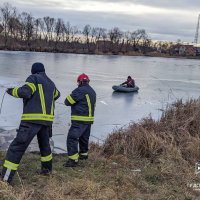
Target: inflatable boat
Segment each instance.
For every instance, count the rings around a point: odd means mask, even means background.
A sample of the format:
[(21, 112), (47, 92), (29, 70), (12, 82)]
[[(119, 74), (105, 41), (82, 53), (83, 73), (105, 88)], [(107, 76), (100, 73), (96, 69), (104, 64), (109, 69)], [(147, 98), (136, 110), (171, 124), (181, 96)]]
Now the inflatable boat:
[(112, 89), (116, 92), (136, 92), (140, 89), (139, 88), (138, 86), (132, 87), (127, 87), (119, 85), (118, 86), (114, 85), (113, 87), (112, 85)]

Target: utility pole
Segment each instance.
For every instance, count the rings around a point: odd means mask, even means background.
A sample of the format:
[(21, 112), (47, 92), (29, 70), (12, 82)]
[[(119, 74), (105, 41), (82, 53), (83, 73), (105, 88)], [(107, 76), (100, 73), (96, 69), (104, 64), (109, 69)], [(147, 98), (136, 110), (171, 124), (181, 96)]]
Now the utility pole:
[(198, 42), (199, 31), (200, 19), (200, 15), (199, 13), (198, 20), (196, 30), (194, 41), (195, 44), (199, 43)]

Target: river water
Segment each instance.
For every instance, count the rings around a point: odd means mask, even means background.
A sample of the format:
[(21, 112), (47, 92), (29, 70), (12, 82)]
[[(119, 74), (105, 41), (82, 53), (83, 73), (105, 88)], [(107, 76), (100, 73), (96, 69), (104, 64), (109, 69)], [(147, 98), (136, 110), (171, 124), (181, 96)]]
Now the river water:
[[(56, 104), (55, 119), (53, 127), (53, 140), (57, 151), (66, 150), (66, 139), (68, 130), (70, 126), (70, 108), (63, 105), (66, 96), (70, 94), (72, 90), (77, 87), (76, 79), (79, 74), (84, 72), (90, 76), (90, 84), (95, 90), (97, 94), (97, 100), (95, 116), (95, 122), (92, 127), (91, 135), (91, 140), (102, 142), (106, 137), (110, 133), (118, 128), (128, 125), (132, 121), (136, 122), (142, 118), (151, 114), (153, 118), (158, 119), (166, 105), (180, 98), (186, 100), (190, 98), (198, 98), (200, 93), (200, 60), (168, 58), (142, 57), (115, 56), (85, 55), (54, 53), (24, 52), (0, 51), (0, 102), (2, 98), (5, 90), (8, 87), (18, 86), (22, 85), (30, 73), (32, 63), (37, 62), (42, 62), (45, 66), (47, 75), (54, 81), (61, 93), (61, 97)], [(14, 98), (5, 94), (1, 115), (0, 113), (0, 130), (12, 130), (18, 127), (22, 110), (22, 100)], [(128, 75), (132, 75), (140, 89), (138, 93), (113, 93), (112, 89), (112, 85), (117, 85), (125, 81)], [(9, 136), (4, 142), (11, 139)]]

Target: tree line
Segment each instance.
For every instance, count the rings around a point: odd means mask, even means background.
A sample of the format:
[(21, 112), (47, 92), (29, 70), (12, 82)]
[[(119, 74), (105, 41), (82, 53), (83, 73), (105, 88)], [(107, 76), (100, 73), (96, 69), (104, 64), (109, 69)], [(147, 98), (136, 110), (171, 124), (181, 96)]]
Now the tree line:
[(8, 3), (4, 3), (0, 8), (0, 49), (19, 50), (41, 51), (54, 52), (79, 53), (88, 53), (95, 54), (93, 53), (131, 54), (131, 52), (135, 52), (146, 53), (155, 50), (158, 46), (163, 45), (162, 42), (154, 43), (152, 41), (144, 29), (141, 29), (133, 31), (123, 31), (116, 27), (109, 30), (101, 27), (93, 27), (88, 24), (86, 24), (81, 31), (77, 26), (71, 25), (70, 21), (65, 21), (61, 18), (56, 18), (48, 16), (44, 16), (43, 18), (35, 18), (31, 13), (25, 12), (19, 13), (15, 7)]

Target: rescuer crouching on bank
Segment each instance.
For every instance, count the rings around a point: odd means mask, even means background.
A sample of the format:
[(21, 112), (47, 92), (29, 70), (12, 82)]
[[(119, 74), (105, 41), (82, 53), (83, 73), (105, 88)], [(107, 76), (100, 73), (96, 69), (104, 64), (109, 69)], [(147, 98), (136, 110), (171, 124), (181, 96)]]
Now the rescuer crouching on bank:
[(49, 139), (52, 135), (52, 125), (54, 117), (54, 112), (55, 102), (60, 96), (60, 92), (56, 88), (55, 84), (47, 77), (43, 63), (34, 63), (31, 70), (32, 74), (27, 79), (25, 83), (22, 87), (8, 88), (7, 93), (14, 97), (23, 99), (23, 113), (21, 118), (21, 122), (15, 138), (10, 145), (3, 165), (2, 175), (2, 180), (10, 183), (12, 180), (15, 173), (18, 168), (21, 159), (25, 151), (36, 134), (37, 137), (41, 155), (41, 174), (49, 174), (52, 170), (52, 154), (49, 142)]
[[(71, 126), (68, 133), (67, 142), (68, 159), (64, 165), (66, 167), (76, 167), (79, 159), (88, 159), (88, 149), (91, 126), (93, 124), (94, 120), (94, 113), (96, 101), (96, 94), (92, 87), (89, 84), (89, 77), (85, 74), (80, 74), (77, 79), (78, 87), (74, 90), (72, 91), (71, 95), (67, 96), (65, 102), (66, 106), (71, 106)], [(79, 151), (78, 148), (78, 143), (79, 145)]]

